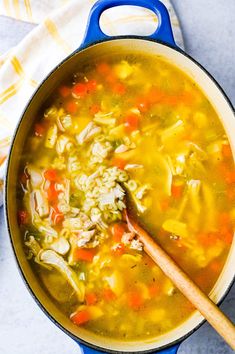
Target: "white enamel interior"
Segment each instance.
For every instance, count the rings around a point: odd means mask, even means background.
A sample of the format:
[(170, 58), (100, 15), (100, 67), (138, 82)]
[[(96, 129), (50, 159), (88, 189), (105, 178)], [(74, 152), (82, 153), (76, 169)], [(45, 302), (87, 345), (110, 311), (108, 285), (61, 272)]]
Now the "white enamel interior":
[[(97, 44), (76, 54), (77, 60), (82, 56), (88, 57), (94, 53), (105, 53), (118, 52), (123, 50), (127, 51), (149, 53), (162, 57), (184, 71), (195, 81), (205, 94), (214, 107), (218, 114), (226, 131), (231, 144), (234, 157), (235, 155), (235, 121), (233, 111), (225, 97), (213, 80), (196, 64), (190, 59), (176, 50), (161, 44), (141, 39), (131, 39), (125, 38)], [(129, 342), (100, 337), (89, 332), (82, 328), (78, 328), (70, 322), (68, 318), (59, 311), (38, 284), (37, 279), (30, 268), (25, 258), (19, 237), (15, 236), (17, 226), (12, 225), (10, 229), (16, 254), (22, 270), (25, 277), (28, 281), (32, 290), (40, 302), (50, 315), (59, 322), (62, 326), (76, 337), (80, 338), (94, 345), (105, 349), (123, 352), (138, 352), (160, 348), (178, 340), (186, 335), (201, 323), (203, 319), (201, 315), (197, 312), (186, 321), (176, 328), (164, 335), (155, 339), (142, 340)], [(224, 296), (234, 277), (235, 265), (235, 240), (231, 248), (226, 264), (222, 273), (210, 295), (213, 300), (217, 302)], [(9, 176), (14, 173), (9, 166)], [(10, 220), (12, 217), (8, 215), (9, 219), (14, 225), (14, 221)], [(8, 195), (8, 203), (12, 202)]]

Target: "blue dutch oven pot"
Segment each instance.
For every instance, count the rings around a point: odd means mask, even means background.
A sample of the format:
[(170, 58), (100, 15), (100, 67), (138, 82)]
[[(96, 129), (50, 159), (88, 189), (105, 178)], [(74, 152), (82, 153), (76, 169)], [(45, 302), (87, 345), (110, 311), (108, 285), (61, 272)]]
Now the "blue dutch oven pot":
[[(158, 0), (100, 0), (93, 7), (90, 13), (84, 39), (82, 45), (52, 71), (40, 86), (28, 104), (16, 129), (12, 143), (8, 161), (5, 188), (5, 211), (8, 228), (12, 245), (21, 274), (33, 297), (40, 307), (52, 321), (79, 344), (82, 351), (86, 354), (95, 354), (103, 352), (110, 353), (147, 353), (176, 354), (181, 342), (203, 323), (203, 317), (197, 312), (181, 325), (163, 336), (145, 340), (127, 341), (122, 341), (108, 338), (100, 337), (74, 325), (56, 306), (39, 283), (29, 263), (26, 259), (16, 218), (17, 213), (16, 200), (17, 173), (19, 166), (19, 159), (26, 139), (34, 122), (32, 117), (37, 117), (38, 113), (49, 96), (64, 79), (74, 72), (79, 65), (87, 61), (94, 56), (100, 56), (125, 50), (131, 51), (137, 55), (141, 52), (161, 56), (187, 73), (203, 90), (214, 106), (219, 116), (229, 138), (234, 154), (235, 148), (235, 136), (230, 133), (235, 130), (235, 124), (233, 108), (221, 88), (202, 66), (196, 62), (175, 45), (169, 15), (165, 6)], [(142, 7), (153, 11), (158, 18), (158, 27), (153, 34), (147, 37), (133, 36), (121, 36), (110, 37), (103, 33), (99, 23), (101, 14), (106, 10), (121, 5), (129, 5)], [(234, 275), (235, 243), (234, 241), (222, 274), (211, 292), (210, 297), (217, 303), (222, 300), (233, 282)]]

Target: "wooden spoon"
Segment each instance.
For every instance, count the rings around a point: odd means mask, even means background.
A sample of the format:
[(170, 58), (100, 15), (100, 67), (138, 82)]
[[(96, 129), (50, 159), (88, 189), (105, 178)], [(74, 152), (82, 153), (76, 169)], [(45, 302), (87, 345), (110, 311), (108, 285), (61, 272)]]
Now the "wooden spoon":
[(162, 270), (165, 274), (175, 285), (182, 293), (200, 312), (214, 328), (224, 339), (230, 346), (235, 351), (235, 326), (214, 303), (186, 274), (174, 261), (152, 238), (141, 226), (137, 224), (131, 216), (126, 212), (126, 218), (129, 229), (136, 234), (138, 239), (142, 242), (145, 251)]

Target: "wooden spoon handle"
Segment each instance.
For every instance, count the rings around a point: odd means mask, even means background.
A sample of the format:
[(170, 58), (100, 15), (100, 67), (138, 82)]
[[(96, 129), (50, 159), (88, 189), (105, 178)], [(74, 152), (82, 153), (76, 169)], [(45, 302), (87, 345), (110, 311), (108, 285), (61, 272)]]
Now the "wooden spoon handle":
[(143, 243), (145, 252), (147, 253), (162, 270), (166, 275), (175, 285), (201, 313), (214, 328), (224, 339), (229, 344), (234, 351), (235, 349), (235, 327), (233, 324), (214, 303), (186, 274), (160, 246), (128, 215), (127, 218), (128, 225), (131, 231), (135, 232), (138, 236), (139, 240)]

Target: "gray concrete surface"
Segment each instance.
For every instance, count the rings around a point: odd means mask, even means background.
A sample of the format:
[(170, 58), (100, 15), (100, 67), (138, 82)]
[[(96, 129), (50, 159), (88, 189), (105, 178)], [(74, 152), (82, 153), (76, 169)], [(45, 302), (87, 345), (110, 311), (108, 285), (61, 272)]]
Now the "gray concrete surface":
[[(37, 306), (26, 289), (18, 272), (10, 246), (3, 215), (3, 210), (0, 210), (0, 354), (72, 354), (79, 353), (78, 346), (51, 323)], [(235, 0), (172, 0), (181, 22), (187, 52), (204, 65), (215, 77), (222, 86), (231, 100), (235, 105)], [(182, 343), (178, 352), (180, 354), (229, 354), (233, 353), (208, 324), (204, 324), (199, 330)], [(0, 16), (0, 54), (17, 44), (33, 27), (33, 25), (8, 19)], [(222, 305), (222, 309), (235, 321), (235, 285)]]

